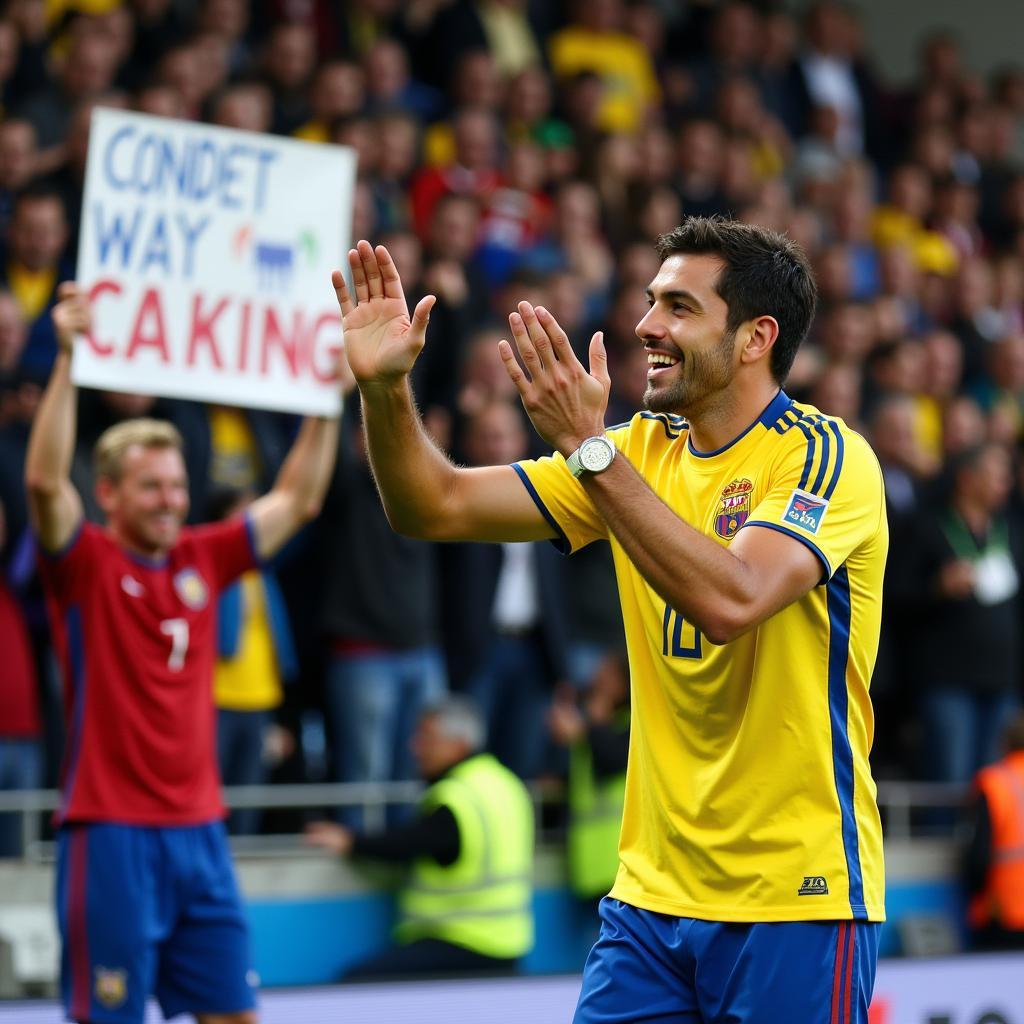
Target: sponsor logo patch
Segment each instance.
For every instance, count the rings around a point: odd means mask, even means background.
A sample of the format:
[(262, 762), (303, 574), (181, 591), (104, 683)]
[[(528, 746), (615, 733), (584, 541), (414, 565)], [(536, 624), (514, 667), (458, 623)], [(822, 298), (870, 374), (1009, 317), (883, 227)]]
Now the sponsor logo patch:
[(724, 539), (731, 539), (747, 520), (751, 510), (751, 493), (754, 485), (748, 478), (732, 480), (723, 490), (714, 523), (715, 533)]
[(827, 500), (799, 489), (794, 489), (781, 521), (790, 526), (796, 526), (811, 534), (817, 534), (821, 525), (829, 504)]
[(174, 577), (174, 587), (181, 600), (190, 608), (194, 610), (202, 609), (207, 603), (209, 595), (207, 585), (198, 571), (191, 566), (178, 572)]
[(828, 895), (829, 892), (826, 878), (823, 876), (805, 876), (802, 884), (798, 890), (798, 896)]
[(103, 967), (96, 967), (95, 972), (94, 992), (97, 1001), (107, 1009), (115, 1009), (123, 1005), (127, 997), (127, 972), (123, 969), (111, 969)]

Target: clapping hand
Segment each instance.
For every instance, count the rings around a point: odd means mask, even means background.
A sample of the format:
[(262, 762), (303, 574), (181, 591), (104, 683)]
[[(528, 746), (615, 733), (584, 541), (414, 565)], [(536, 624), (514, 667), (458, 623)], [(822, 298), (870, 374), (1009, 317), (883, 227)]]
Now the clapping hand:
[(348, 363), (359, 387), (393, 384), (408, 375), (424, 344), (426, 326), (436, 297), (428, 295), (421, 299), (410, 317), (399, 274), (385, 246), (374, 247), (363, 239), (348, 255), (356, 295), (353, 299), (340, 271), (333, 271), (332, 279), (341, 312)]
[(611, 383), (602, 332), (595, 333), (590, 343), (589, 355), (590, 371), (586, 370), (576, 356), (565, 333), (549, 311), (523, 301), (508, 318), (516, 349), (522, 361), (521, 367), (511, 343), (505, 339), (499, 343), (500, 353), (509, 376), (518, 389), (524, 406), (536, 430), (545, 441), (564, 455), (571, 454), (585, 438), (603, 433), (605, 415)]

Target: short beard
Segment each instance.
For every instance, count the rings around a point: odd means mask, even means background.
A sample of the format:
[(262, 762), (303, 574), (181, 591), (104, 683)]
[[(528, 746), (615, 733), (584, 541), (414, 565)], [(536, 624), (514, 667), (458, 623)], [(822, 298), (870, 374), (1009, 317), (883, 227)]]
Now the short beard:
[(643, 398), (644, 407), (651, 412), (692, 416), (708, 397), (725, 389), (732, 381), (734, 374), (732, 363), (736, 330), (726, 330), (718, 346), (708, 352), (686, 354), (682, 363), (683, 373), (672, 385), (656, 388), (649, 383)]

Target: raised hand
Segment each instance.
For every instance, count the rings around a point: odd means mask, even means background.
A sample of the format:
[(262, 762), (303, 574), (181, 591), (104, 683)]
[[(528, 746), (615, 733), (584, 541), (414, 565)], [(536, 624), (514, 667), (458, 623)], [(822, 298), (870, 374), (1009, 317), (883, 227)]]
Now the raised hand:
[(362, 240), (348, 255), (355, 291), (354, 301), (339, 270), (333, 271), (332, 278), (342, 316), (346, 354), (349, 366), (358, 384), (365, 385), (392, 383), (408, 375), (424, 344), (426, 327), (435, 297), (429, 294), (419, 301), (411, 319), (397, 269), (386, 248)]
[(63, 282), (58, 289), (58, 302), (54, 307), (51, 314), (56, 332), (58, 344), (62, 351), (72, 352), (76, 336), (87, 333), (91, 330), (91, 313), (87, 293), (74, 282)]
[(586, 437), (602, 434), (611, 381), (607, 366), (607, 356), (601, 331), (594, 334), (589, 349), (590, 372), (584, 368), (575, 354), (565, 333), (550, 312), (523, 301), (509, 317), (510, 326), (525, 373), (517, 360), (511, 343), (504, 339), (498, 345), (506, 370), (519, 391), (524, 406), (535, 428), (542, 438), (565, 455), (571, 454)]

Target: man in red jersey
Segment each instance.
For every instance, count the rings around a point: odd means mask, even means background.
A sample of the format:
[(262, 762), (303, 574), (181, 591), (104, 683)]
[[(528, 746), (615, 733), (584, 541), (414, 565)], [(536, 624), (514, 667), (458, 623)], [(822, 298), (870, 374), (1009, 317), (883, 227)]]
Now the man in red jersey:
[(215, 754), (215, 712), (211, 696), (217, 594), (240, 574), (272, 555), (318, 511), (334, 464), (337, 421), (306, 418), (272, 489), (236, 519), (198, 528), (182, 528), (188, 509), (187, 479), (179, 435), (172, 425), (156, 420), (125, 420), (102, 435), (95, 448), (96, 495), (107, 521), (106, 529), (84, 522), (81, 498), (68, 478), (76, 434), (76, 389), (69, 376), (74, 337), (91, 329), (86, 295), (75, 284), (64, 284), (53, 314), (60, 350), (31, 432), (26, 463), (30, 516), (40, 544), (55, 640), (65, 674), (68, 732), (59, 820), (57, 903), (62, 940), (62, 992), (68, 1019), (90, 1024), (141, 1024), (147, 995), (156, 994), (166, 1017), (190, 1011), (201, 1024), (256, 1024), (246, 924), (227, 846)]

